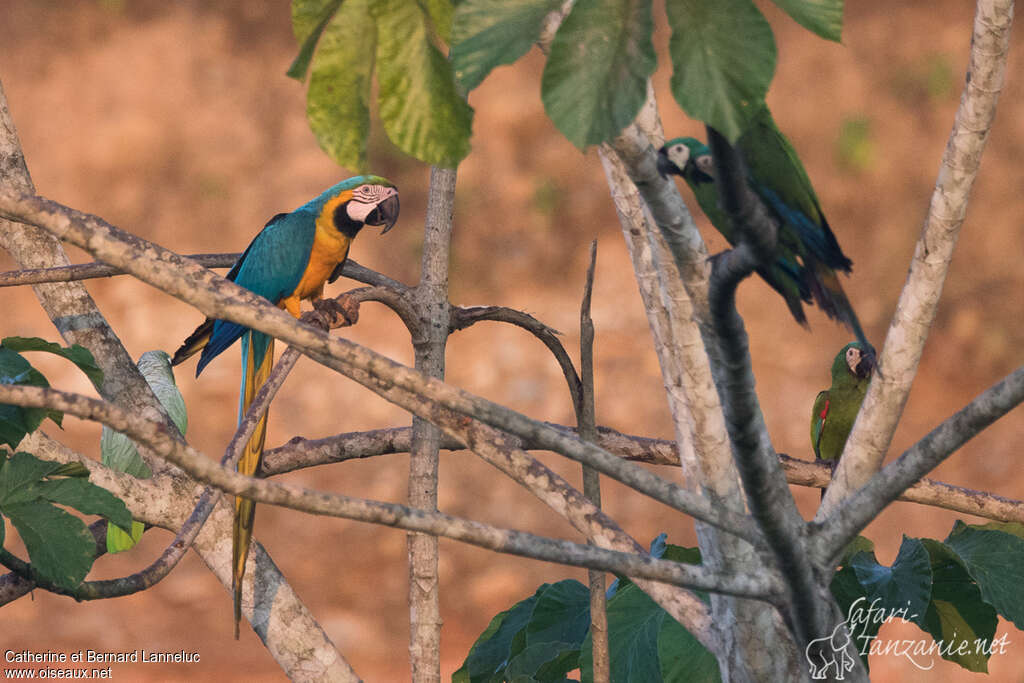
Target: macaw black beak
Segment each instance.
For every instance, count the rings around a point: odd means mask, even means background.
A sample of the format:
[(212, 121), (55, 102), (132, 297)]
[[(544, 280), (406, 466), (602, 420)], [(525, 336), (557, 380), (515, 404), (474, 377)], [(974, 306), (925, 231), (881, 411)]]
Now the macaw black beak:
[(859, 378), (864, 379), (870, 377), (876, 366), (876, 356), (874, 350), (868, 350), (863, 353), (860, 361), (856, 367), (855, 373)]
[(398, 194), (394, 194), (381, 201), (367, 216), (364, 223), (368, 225), (379, 226), (384, 226), (381, 235), (387, 232), (394, 226), (397, 221), (400, 208)]
[(679, 170), (671, 160), (669, 160), (665, 146), (658, 150), (656, 166), (658, 171), (662, 178), (667, 178), (669, 174), (679, 174)]

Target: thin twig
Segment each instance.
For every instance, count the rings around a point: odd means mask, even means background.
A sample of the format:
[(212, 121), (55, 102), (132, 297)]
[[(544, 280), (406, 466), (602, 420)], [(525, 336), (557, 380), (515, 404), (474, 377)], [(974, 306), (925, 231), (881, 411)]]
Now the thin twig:
[[(580, 371), (582, 386), (582, 399), (576, 415), (579, 434), (582, 440), (593, 443), (597, 441), (593, 349), (595, 332), (591, 312), (591, 303), (597, 255), (597, 239), (591, 243), (590, 256), (580, 314)], [(605, 574), (596, 570), (588, 570), (592, 647), (592, 672), (594, 683), (608, 683), (610, 676), (606, 589)], [(583, 493), (597, 508), (601, 508), (600, 474), (586, 465), (582, 465)]]
[(452, 314), (451, 331), (463, 330), (480, 321), (505, 322), (519, 327), (531, 333), (551, 351), (562, 370), (568, 385), (574, 409), (578, 414), (581, 409), (582, 393), (581, 380), (568, 354), (558, 337), (560, 333), (529, 314), (503, 306), (475, 306), (471, 307), (453, 307)]

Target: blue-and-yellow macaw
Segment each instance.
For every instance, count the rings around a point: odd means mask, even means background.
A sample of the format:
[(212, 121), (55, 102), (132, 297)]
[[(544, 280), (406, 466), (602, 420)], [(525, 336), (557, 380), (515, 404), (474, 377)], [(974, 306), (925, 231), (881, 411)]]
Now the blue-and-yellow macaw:
[[(300, 301), (305, 299), (320, 300), (326, 282), (333, 282), (340, 274), (352, 241), (364, 225), (384, 226), (383, 234), (393, 226), (399, 214), (398, 191), (392, 183), (378, 176), (355, 176), (333, 186), (316, 198), (291, 212), (275, 215), (253, 240), (225, 277), (237, 284), (268, 299), (297, 318), (300, 314)], [(196, 375), (215, 357), (241, 338), (243, 375), (240, 390), (239, 422), (243, 419), (255, 395), (270, 373), (273, 361), (273, 338), (230, 321), (208, 318), (185, 340), (172, 359), (172, 365), (177, 365), (201, 349)], [(237, 496), (233, 546), (234, 633), (238, 639), (241, 613), (241, 586), (253, 528), (254, 502)], [(267, 416), (264, 412), (238, 463), (238, 472), (251, 476), (257, 472), (261, 464)]]
[[(749, 185), (775, 215), (780, 225), (775, 261), (769, 266), (758, 269), (759, 275), (782, 296), (795, 319), (803, 325), (807, 323), (802, 304), (814, 302), (830, 317), (845, 323), (866, 348), (870, 348), (855, 312), (840, 283), (836, 271), (851, 272), (852, 262), (842, 251), (822, 211), (812, 185), (793, 147), (777, 127), (767, 107), (763, 106), (753, 118), (751, 124), (735, 143), (747, 167)], [(699, 205), (714, 227), (732, 244), (736, 244), (738, 235), (730, 217), (719, 207), (714, 165), (710, 149), (698, 139), (683, 137), (668, 141), (658, 152), (657, 167), (663, 176), (670, 174), (681, 176), (693, 191)]]

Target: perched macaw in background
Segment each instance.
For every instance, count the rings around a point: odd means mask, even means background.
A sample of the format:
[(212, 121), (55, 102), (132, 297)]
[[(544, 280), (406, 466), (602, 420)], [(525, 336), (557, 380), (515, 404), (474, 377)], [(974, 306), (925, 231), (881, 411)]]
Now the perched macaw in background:
[[(383, 234), (395, 224), (399, 211), (398, 191), (392, 183), (378, 176), (357, 176), (336, 184), (311, 201), (291, 212), (275, 215), (253, 240), (225, 277), (269, 300), (298, 318), (302, 299), (320, 300), (326, 282), (333, 282), (340, 274), (352, 241), (364, 225), (384, 226)], [(243, 419), (255, 395), (270, 373), (273, 361), (273, 338), (230, 321), (208, 318), (185, 340), (172, 359), (172, 365), (177, 365), (201, 349), (196, 375), (215, 357), (241, 337), (243, 374), (240, 390), (239, 422)], [(238, 638), (241, 613), (241, 588), (254, 520), (254, 502), (237, 496), (233, 540), (234, 635)], [(261, 464), (267, 416), (264, 412), (238, 463), (238, 472), (253, 476)]]
[[(822, 211), (811, 183), (794, 149), (775, 124), (767, 107), (763, 107), (750, 126), (735, 143), (747, 167), (749, 185), (775, 214), (780, 224), (776, 259), (772, 266), (758, 269), (759, 275), (782, 295), (794, 318), (802, 325), (807, 325), (802, 303), (814, 302), (830, 317), (846, 324), (862, 344), (869, 346), (858, 319), (842, 288), (835, 271), (851, 272), (852, 261), (844, 255)], [(658, 151), (657, 167), (664, 178), (671, 174), (682, 176), (694, 193), (701, 208), (716, 229), (734, 246), (739, 235), (730, 218), (718, 205), (718, 194), (714, 183), (715, 169), (710, 149), (695, 138), (681, 137), (669, 141)]]
[(839, 460), (868, 388), (875, 366), (876, 359), (873, 351), (860, 342), (852, 342), (843, 347), (835, 357), (831, 369), (831, 385), (829, 389), (819, 392), (813, 406), (810, 429), (812, 445), (816, 458), (834, 463)]

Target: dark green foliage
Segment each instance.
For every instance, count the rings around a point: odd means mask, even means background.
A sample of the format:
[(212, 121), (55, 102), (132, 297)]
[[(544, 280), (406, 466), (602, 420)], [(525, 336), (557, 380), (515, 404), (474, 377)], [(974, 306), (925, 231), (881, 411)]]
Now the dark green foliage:
[[(24, 351), (38, 351), (50, 353), (68, 359), (83, 371), (97, 389), (102, 382), (102, 373), (89, 351), (77, 344), (67, 348), (39, 338), (7, 337), (0, 341), (0, 384), (46, 387), (50, 386), (46, 378), (20, 354)], [(0, 404), (0, 443), (15, 449), (25, 436), (35, 430), (48, 417), (60, 426), (63, 413), (39, 408), (29, 408)]]
[[(988, 659), (1002, 641), (995, 638), (999, 615), (1013, 621), (1022, 617), (1024, 574), (1024, 526), (1017, 524), (966, 525), (958, 521), (946, 542), (904, 537), (897, 558), (890, 567), (876, 562), (872, 541), (859, 536), (844, 552), (830, 587), (866, 665), (875, 638), (885, 624), (900, 620), (918, 625), (927, 636), (920, 639), (919, 647), (931, 650), (920, 661), (942, 657), (971, 671), (986, 672)], [(536, 594), (495, 617), (476, 643), (453, 682), (560, 681), (578, 665), (583, 682), (592, 680), (588, 589), (575, 580), (543, 585)], [(609, 647), (613, 681), (689, 682), (721, 680), (716, 659), (630, 580), (618, 578), (608, 590)], [(662, 534), (651, 545), (652, 556), (688, 563), (700, 563), (700, 550), (666, 544)], [(883, 631), (879, 651), (891, 645)]]
[(71, 507), (84, 514), (99, 514), (124, 529), (130, 529), (131, 517), (124, 503), (105, 490), (92, 484), (83, 478), (64, 478), (60, 474), (75, 470), (59, 463), (41, 460), (27, 453), (19, 452), (8, 458), (6, 452), (0, 451), (0, 517), (6, 517), (18, 532), (28, 551), (33, 573), (41, 579), (65, 589), (73, 589), (82, 581), (92, 565), (96, 549), (95, 540), (82, 520), (56, 505)]
[(392, 0), (371, 3), (367, 0), (292, 0), (293, 29), (302, 46), (287, 75), (301, 80), (312, 69), (307, 101), (307, 116), (321, 146), (337, 163), (360, 171), (365, 170), (372, 76), (376, 72), (379, 86), (378, 101), (380, 116), (389, 138), (400, 150), (425, 162), (453, 167), (468, 153), (472, 111), (457, 91), (451, 66), (436, 43), (451, 36), (452, 5), (448, 0), (417, 3)]
[(453, 67), (460, 86), (468, 92), (476, 88), (494, 68), (514, 62), (529, 51), (540, 35), (543, 19), (561, 4), (558, 0), (464, 0), (456, 5), (453, 26), (451, 58)]
[(608, 140), (633, 121), (645, 101), (647, 81), (657, 64), (651, 37), (653, 27), (650, 0), (581, 0), (576, 2), (554, 37), (542, 78), (541, 95), (548, 115), (563, 134), (580, 149)]

